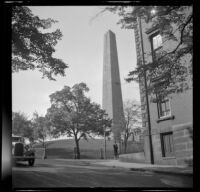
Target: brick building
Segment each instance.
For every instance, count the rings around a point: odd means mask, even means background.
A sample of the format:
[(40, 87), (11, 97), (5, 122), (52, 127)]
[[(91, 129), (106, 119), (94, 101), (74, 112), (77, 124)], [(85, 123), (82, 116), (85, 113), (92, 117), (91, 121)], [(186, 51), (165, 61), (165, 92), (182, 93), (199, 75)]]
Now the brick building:
[[(187, 91), (182, 93), (176, 94), (172, 94), (160, 101), (154, 102), (150, 102), (150, 96), (148, 96), (149, 104), (149, 108), (151, 128), (151, 133), (150, 133), (152, 141), (154, 164), (164, 164), (179, 165), (192, 163), (193, 159), (193, 106), (192, 101), (193, 95), (192, 88)], [(153, 55), (159, 48), (166, 49), (172, 46), (173, 48), (173, 42), (166, 41), (161, 35), (157, 27), (152, 27), (152, 23), (146, 23), (142, 18), (141, 20), (142, 36), (140, 32), (139, 21), (138, 19), (137, 24), (134, 30), (135, 34), (135, 38), (137, 55), (137, 65), (142, 65), (142, 46), (141, 42), (143, 42), (144, 53), (152, 53), (150, 54), (145, 54), (145, 63), (153, 60)], [(141, 99), (142, 119), (142, 126), (144, 130), (143, 134), (145, 159), (147, 163), (151, 162), (150, 150), (149, 133), (147, 106), (144, 83), (144, 78), (140, 78), (140, 95)]]

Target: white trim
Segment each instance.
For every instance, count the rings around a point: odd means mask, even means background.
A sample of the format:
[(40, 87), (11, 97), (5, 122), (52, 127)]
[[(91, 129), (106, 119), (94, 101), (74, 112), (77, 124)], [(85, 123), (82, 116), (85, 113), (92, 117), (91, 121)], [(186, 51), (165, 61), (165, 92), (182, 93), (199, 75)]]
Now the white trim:
[[(158, 34), (152, 37), (153, 50), (155, 50), (153, 51), (157, 50), (160, 46), (161, 48), (163, 43), (162, 40), (163, 42), (161, 34), (159, 32)], [(153, 46), (156, 45), (156, 47)]]

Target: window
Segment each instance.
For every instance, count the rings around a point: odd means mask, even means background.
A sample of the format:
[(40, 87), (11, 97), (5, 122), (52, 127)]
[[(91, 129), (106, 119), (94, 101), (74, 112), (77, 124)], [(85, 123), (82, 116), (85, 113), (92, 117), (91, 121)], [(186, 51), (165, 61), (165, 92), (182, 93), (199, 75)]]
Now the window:
[(150, 37), (151, 47), (153, 60), (157, 58), (158, 56), (159, 58), (160, 50), (162, 47), (162, 42), (163, 44), (162, 39), (162, 37), (160, 33), (158, 32), (154, 32), (154, 34), (150, 35)]
[(171, 116), (171, 113), (170, 102), (168, 98), (163, 98), (165, 99), (159, 99), (157, 103), (158, 109), (158, 118), (161, 118)]
[(161, 133), (161, 140), (162, 156), (165, 157), (170, 157), (174, 156), (174, 149), (173, 140), (173, 136), (172, 132), (167, 132), (169, 133)]
[(155, 50), (162, 46), (162, 36), (159, 34), (158, 34), (152, 37), (153, 49), (154, 50)]

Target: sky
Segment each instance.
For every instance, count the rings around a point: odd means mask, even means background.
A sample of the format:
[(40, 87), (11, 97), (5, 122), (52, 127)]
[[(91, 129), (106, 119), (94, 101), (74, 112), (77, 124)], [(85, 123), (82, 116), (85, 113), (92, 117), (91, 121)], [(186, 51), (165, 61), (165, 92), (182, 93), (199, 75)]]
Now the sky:
[(66, 85), (70, 87), (77, 83), (84, 82), (86, 83), (90, 90), (87, 95), (91, 98), (92, 101), (102, 105), (102, 99), (103, 67), (103, 42), (104, 34), (110, 29), (115, 33), (116, 37), (121, 84), (123, 101), (130, 100), (135, 100), (140, 101), (139, 90), (139, 85), (134, 82), (128, 83), (124, 80), (130, 71), (134, 70), (136, 66), (136, 55), (134, 31), (133, 29), (121, 29), (120, 25), (115, 24), (120, 20), (118, 16), (108, 12), (100, 15), (94, 19), (95, 15), (101, 11), (104, 7), (100, 6), (29, 6), (33, 14), (38, 16), (42, 19), (52, 18), (58, 21), (58, 23), (52, 25), (51, 31), (55, 31), (57, 28), (60, 29), (63, 35), (62, 40), (59, 41), (55, 48), (56, 50), (54, 57), (61, 59), (70, 66), (65, 71), (66, 77), (56, 76), (56, 81), (51, 81), (47, 79), (42, 79), (42, 74), (36, 70), (32, 71), (22, 71), (12, 74), (12, 110), (15, 112), (24, 112), (30, 120), (34, 112), (38, 112), (38, 114), (44, 116), (47, 110), (50, 106), (50, 102), (49, 95), (62, 89)]

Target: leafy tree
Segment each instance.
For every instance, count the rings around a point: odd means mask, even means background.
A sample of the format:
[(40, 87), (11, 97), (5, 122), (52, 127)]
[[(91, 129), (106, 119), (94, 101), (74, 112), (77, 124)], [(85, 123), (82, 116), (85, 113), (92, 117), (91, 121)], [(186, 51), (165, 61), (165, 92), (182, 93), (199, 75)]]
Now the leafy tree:
[[(130, 82), (134, 80), (138, 82), (144, 75), (145, 71), (147, 76), (147, 81), (149, 82), (148, 89), (149, 93), (157, 93), (160, 95), (164, 96), (168, 95), (172, 93), (179, 93), (192, 88), (192, 72), (193, 50), (193, 13), (192, 6), (112, 6), (106, 8), (100, 12), (109, 11), (113, 13), (118, 14), (120, 18), (118, 22), (122, 28), (129, 29), (134, 29), (137, 25), (137, 18), (139, 17), (147, 23), (147, 24), (152, 23), (151, 27), (155, 27), (159, 29), (161, 35), (164, 37), (165, 41), (169, 42), (170, 40), (170, 45), (174, 45), (172, 48), (167, 50), (165, 49), (160, 50), (152, 62), (146, 61), (145, 62), (146, 65), (139, 65), (134, 71), (130, 71), (126, 80)], [(153, 16), (151, 11), (154, 9), (155, 13)], [(156, 78), (158, 83), (153, 83)], [(146, 52), (145, 55), (152, 54)]]
[(62, 135), (66, 135), (70, 137), (74, 137), (75, 142), (77, 151), (77, 158), (80, 159), (80, 151), (79, 142), (82, 138), (86, 140), (90, 137), (92, 137), (92, 134), (103, 135), (104, 133), (103, 127), (107, 126), (107, 127), (111, 126), (111, 120), (105, 117), (105, 111), (102, 110), (98, 104), (91, 102), (89, 98), (84, 94), (90, 90), (85, 83), (75, 84), (71, 89), (69, 86), (65, 86), (61, 91), (58, 91), (50, 95), (51, 107), (47, 111), (46, 116), (51, 125), (55, 129), (51, 132), (56, 137)]
[(141, 123), (141, 107), (136, 101), (132, 100), (126, 100), (128, 101), (124, 102), (124, 110), (125, 124), (124, 129), (122, 133), (123, 140), (124, 146), (124, 153), (126, 153), (127, 149), (127, 143), (130, 136), (133, 135), (134, 129), (134, 128), (138, 128), (138, 127)]
[(39, 115), (36, 111), (33, 115), (32, 124), (34, 128), (35, 134), (34, 133), (35, 139), (35, 140), (39, 140), (42, 141), (43, 147), (45, 147), (45, 141), (47, 137), (49, 134), (50, 130), (48, 124), (48, 122), (46, 118), (42, 116), (39, 116)]
[(12, 115), (12, 133), (15, 135), (17, 135), (28, 138), (31, 143), (33, 140), (33, 133), (32, 124), (30, 120), (28, 120), (28, 118), (24, 113), (20, 112), (13, 112)]
[(55, 80), (54, 75), (60, 75), (65, 76), (65, 70), (68, 66), (60, 59), (54, 58), (53, 54), (55, 51), (55, 46), (60, 39), (61, 41), (62, 34), (60, 30), (58, 29), (52, 32), (43, 32), (47, 29), (51, 28), (52, 24), (58, 22), (50, 18), (46, 19), (41, 19), (37, 16), (34, 16), (29, 8), (24, 6), (13, 6), (12, 13), (12, 72), (16, 72), (20, 70), (26, 70), (30, 69), (33, 70), (37, 68), (43, 74), (43, 78), (46, 77), (51, 80)]

